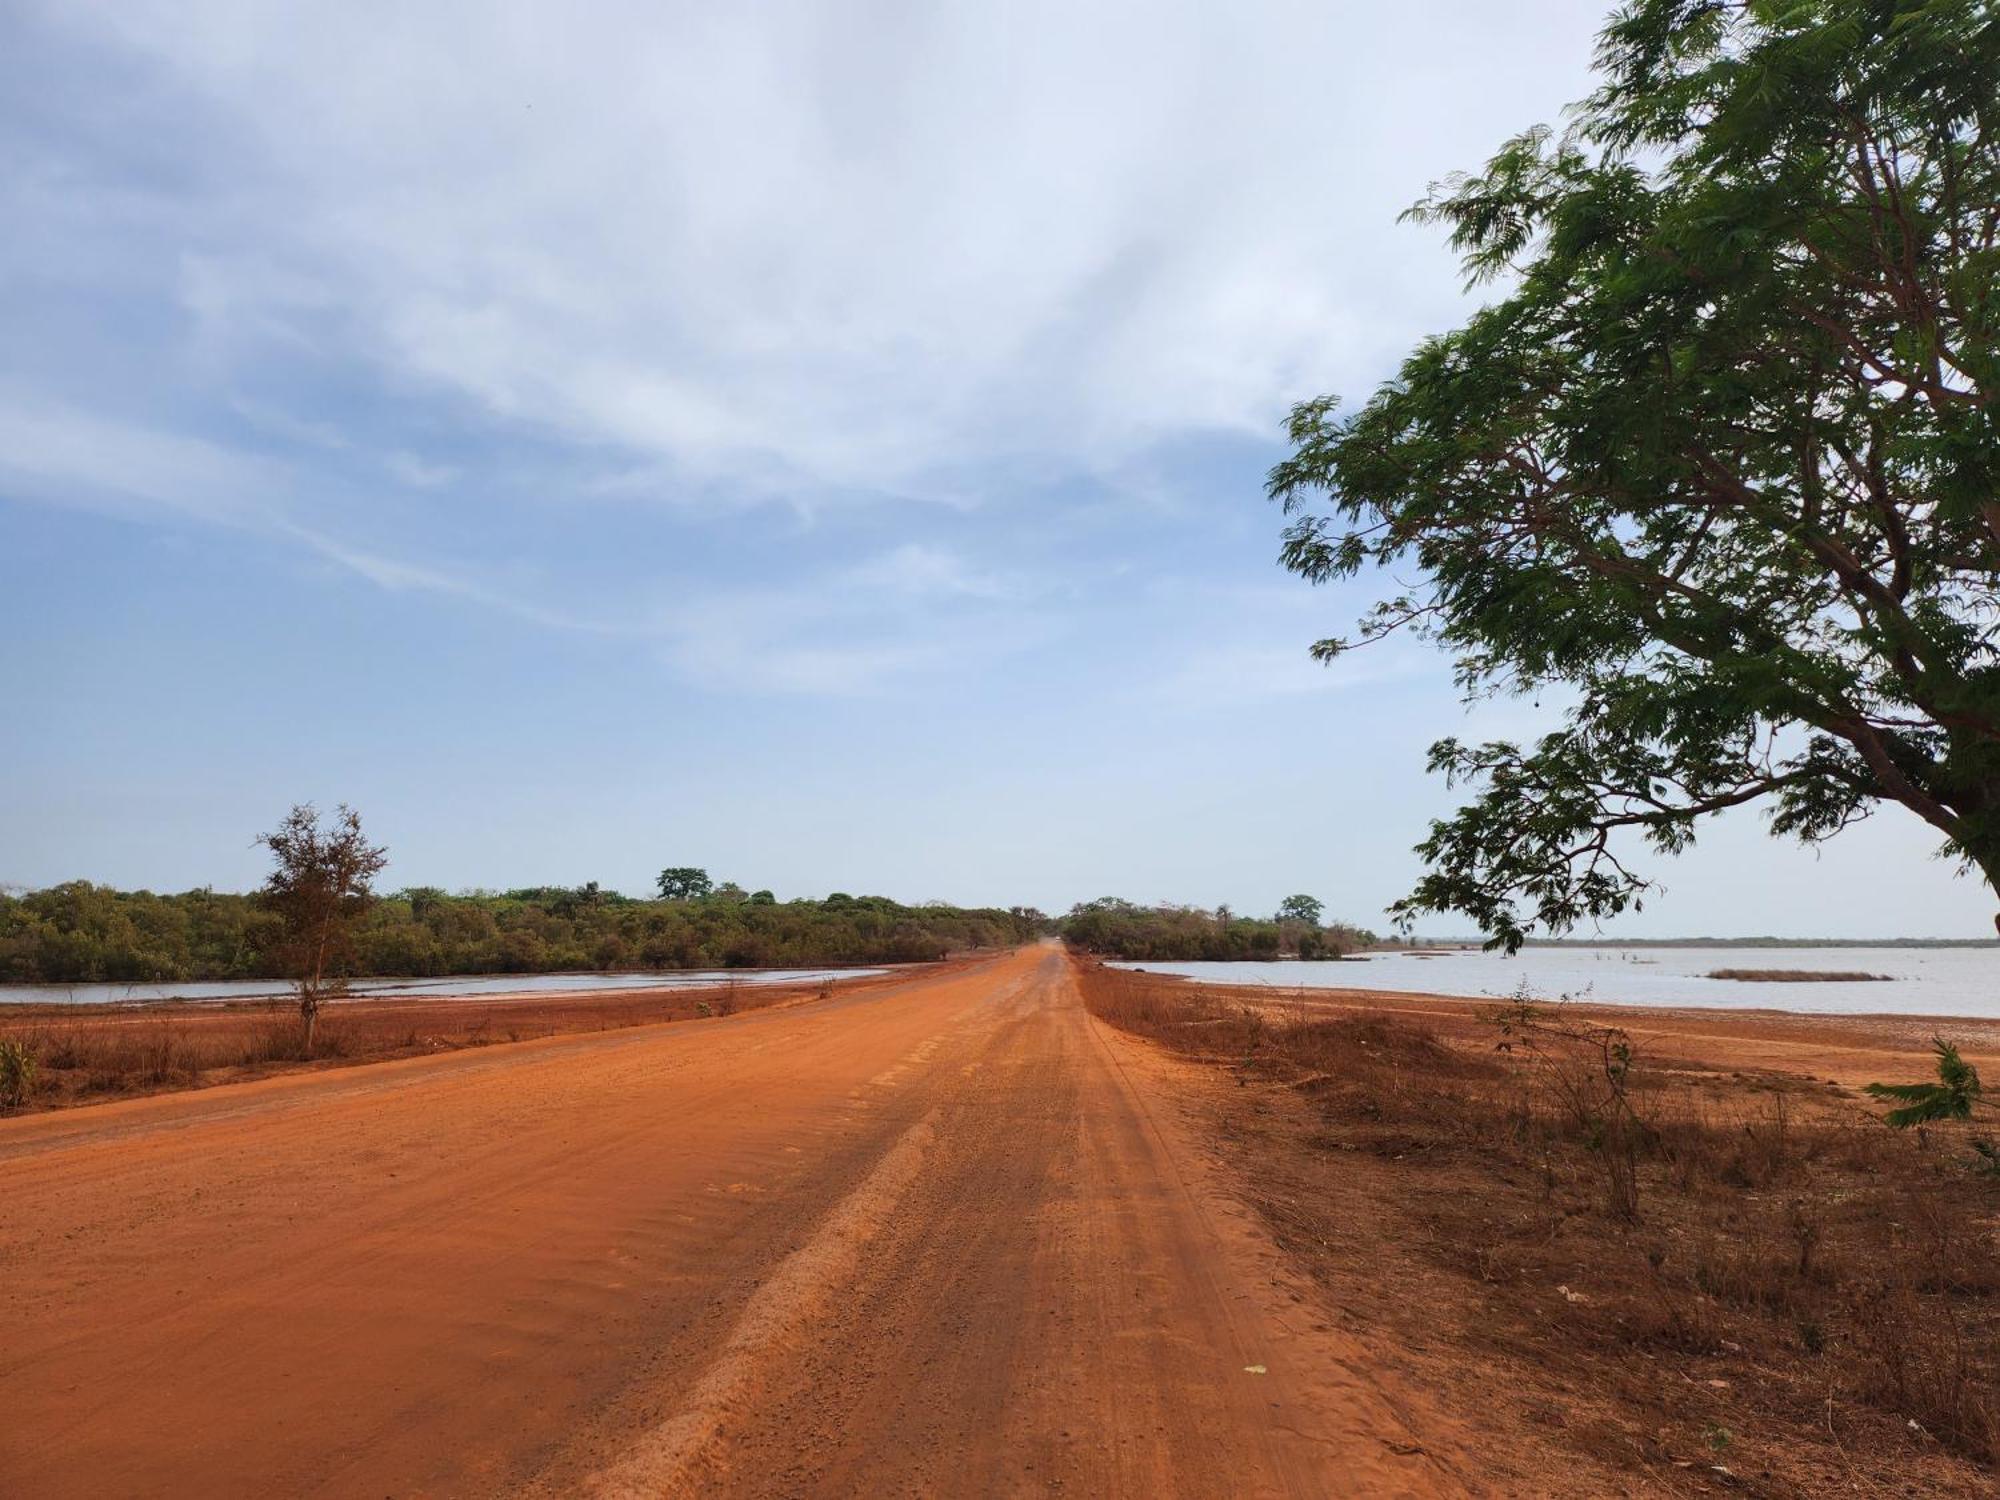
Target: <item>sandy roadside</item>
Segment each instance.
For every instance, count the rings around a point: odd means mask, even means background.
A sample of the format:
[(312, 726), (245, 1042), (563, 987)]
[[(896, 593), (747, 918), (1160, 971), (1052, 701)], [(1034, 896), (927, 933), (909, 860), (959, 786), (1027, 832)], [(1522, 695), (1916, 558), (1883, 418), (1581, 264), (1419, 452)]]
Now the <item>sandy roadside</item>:
[[(1968, 1059), (2000, 1076), (2000, 1019), (1895, 1015), (1834, 1015), (1772, 1009), (1623, 1006), (1570, 1002), (1562, 1007), (1565, 1014), (1623, 1028), (1657, 1057), (1721, 1072), (1766, 1070), (1796, 1073), (1853, 1088), (1881, 1079), (1904, 1080), (1930, 1074), (1933, 1037), (1950, 1038)], [(1297, 1014), (1381, 1013), (1419, 1020), (1455, 1040), (1470, 1043), (1489, 1041), (1494, 1033), (1486, 1018), (1500, 1002), (1359, 988), (1282, 990), (1267, 986), (1199, 984), (1198, 989), (1247, 1004)]]

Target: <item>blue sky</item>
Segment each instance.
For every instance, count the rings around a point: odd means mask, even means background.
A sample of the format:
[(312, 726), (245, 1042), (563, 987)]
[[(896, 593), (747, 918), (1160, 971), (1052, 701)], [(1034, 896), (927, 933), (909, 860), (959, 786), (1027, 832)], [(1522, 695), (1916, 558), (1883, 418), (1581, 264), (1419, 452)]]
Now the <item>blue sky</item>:
[[(1277, 518), (1260, 493), (1289, 403), (1328, 390), (1364, 395), (1414, 339), (1464, 314), (1459, 275), (1433, 232), (1393, 223), (1421, 188), (1584, 92), (1596, 4), (832, 6), (22, 3), (0, 19), (0, 693), (0, 881), (245, 886), (259, 878), (251, 837), (296, 800), (352, 801), (392, 851), (391, 882), (489, 886), (595, 879), (636, 892), (662, 864), (692, 863), (787, 896), (841, 889), (1052, 907), (1108, 892), (1264, 909), (1297, 888), (1366, 923), (1408, 885), (1423, 824), (1449, 807), (1421, 753), (1440, 734), (1529, 733), (1543, 718), (1531, 703), (1461, 707), (1440, 659), (1403, 642), (1320, 669), (1304, 649), (1352, 620), (1367, 588), (1308, 589), (1275, 567)], [(1662, 873), (1671, 889), (1617, 932), (1987, 934), (1990, 896), (1931, 859), (1928, 832), (1894, 811), (1819, 856), (1768, 842), (1747, 816)]]

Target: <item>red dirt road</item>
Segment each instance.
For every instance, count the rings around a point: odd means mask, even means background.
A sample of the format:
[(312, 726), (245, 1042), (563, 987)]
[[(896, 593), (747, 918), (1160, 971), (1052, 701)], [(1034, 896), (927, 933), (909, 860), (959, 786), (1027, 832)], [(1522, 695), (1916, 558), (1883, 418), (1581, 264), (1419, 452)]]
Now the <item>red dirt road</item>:
[(0, 1496), (135, 1495), (1380, 1495), (1464, 1493), (1448, 1422), (1318, 1316), (1182, 1123), (1174, 1065), (1089, 1018), (1061, 953), (1045, 947), (899, 986), (722, 1020), (560, 1038), (0, 1121)]

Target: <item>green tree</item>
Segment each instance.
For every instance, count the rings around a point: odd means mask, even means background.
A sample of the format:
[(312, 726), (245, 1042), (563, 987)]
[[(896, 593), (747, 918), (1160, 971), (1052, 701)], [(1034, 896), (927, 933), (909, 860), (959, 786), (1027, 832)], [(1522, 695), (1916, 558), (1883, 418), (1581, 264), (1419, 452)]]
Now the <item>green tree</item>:
[(387, 864), (385, 849), (367, 843), (357, 813), (343, 803), (325, 826), (312, 804), (296, 805), (276, 830), (257, 840), (271, 851), (275, 865), (262, 890), (263, 902), (282, 917), (286, 934), (283, 951), (297, 984), (306, 1053), (312, 1052), (318, 1012), (324, 1000), (343, 991), (355, 920), (373, 903), (372, 880)]
[(1316, 928), (1320, 923), (1324, 908), (1322, 903), (1312, 896), (1304, 894), (1294, 894), (1284, 899), (1278, 909), (1276, 920), (1300, 922)]
[(676, 867), (662, 870), (658, 876), (657, 887), (661, 899), (672, 901), (688, 901), (708, 896), (714, 889), (713, 881), (705, 870), (691, 867)]
[(1395, 914), (1461, 911), (1510, 949), (1536, 924), (1559, 930), (1633, 906), (1650, 884), (1627, 864), (1634, 838), (1667, 855), (1685, 849), (1709, 814), (1757, 802), (1777, 833), (1817, 842), (1890, 802), (1914, 812), (1991, 885), (2000, 877), (2000, 491), (2000, 413), (1991, 402), (2000, 332), (2000, 11), (1987, 0), (1806, 0), (1784, 6), (1711, 0), (1633, 0), (1601, 34), (1597, 89), (1561, 138), (1535, 129), (1507, 143), (1481, 173), (1441, 183), (1410, 215), (1446, 226), (1472, 280), (1507, 289), (1457, 330), (1423, 343), (1360, 410), (1338, 416), (1332, 397), (1300, 405), (1269, 487), (1288, 513), (1283, 562), (1315, 583), (1375, 565), (1413, 567), (1415, 587), (1377, 603), (1352, 641), (1320, 641), (1319, 658), (1409, 627), (1449, 648), (1468, 692), (1557, 693), (1561, 725), (1532, 744), (1439, 742), (1430, 764), (1474, 795), (1419, 846), (1431, 868)]

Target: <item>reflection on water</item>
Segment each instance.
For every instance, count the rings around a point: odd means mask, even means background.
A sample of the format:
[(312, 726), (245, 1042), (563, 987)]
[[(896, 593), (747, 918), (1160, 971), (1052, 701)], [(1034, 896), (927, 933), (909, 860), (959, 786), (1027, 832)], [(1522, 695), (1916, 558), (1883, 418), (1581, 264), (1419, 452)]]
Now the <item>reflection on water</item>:
[[(348, 992), (355, 997), (464, 997), (509, 994), (562, 993), (712, 986), (728, 984), (761, 985), (846, 979), (881, 974), (882, 968), (827, 970), (752, 970), (655, 973), (606, 973), (460, 976), (422, 979), (373, 979), (352, 981)], [(0, 985), (0, 1003), (90, 1004), (174, 1000), (255, 999), (290, 995), (291, 988), (281, 980), (55, 985)]]
[[(1346, 988), (1470, 997), (1510, 995), (1525, 980), (1533, 995), (1636, 1005), (1698, 1005), (1854, 1014), (1880, 1013), (2000, 1018), (2000, 944), (1947, 948), (1529, 947), (1513, 958), (1474, 949), (1368, 955), (1363, 962), (1208, 962), (1131, 964), (1124, 967), (1184, 975), (1218, 983), (1260, 983), (1282, 988)], [(1888, 976), (1887, 982), (1848, 981), (1756, 982), (1705, 978), (1717, 969), (1760, 969), (1867, 973)]]

